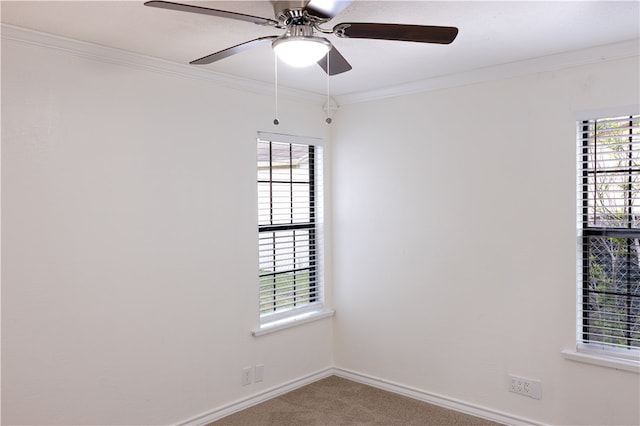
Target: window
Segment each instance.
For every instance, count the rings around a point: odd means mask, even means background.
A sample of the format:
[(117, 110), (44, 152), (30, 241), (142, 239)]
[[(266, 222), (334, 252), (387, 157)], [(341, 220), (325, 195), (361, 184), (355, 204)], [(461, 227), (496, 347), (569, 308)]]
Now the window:
[(260, 133), (257, 144), (258, 226), (259, 242), (259, 309), (262, 324), (321, 309), (322, 305), (322, 196), (322, 148), (311, 143), (320, 141), (282, 135)]
[(639, 115), (626, 115), (622, 116), (580, 121), (578, 125), (579, 140), (578, 159), (579, 165), (578, 200), (580, 291), (578, 306), (578, 335), (579, 349), (606, 351), (609, 355), (637, 358), (640, 348), (640, 138)]

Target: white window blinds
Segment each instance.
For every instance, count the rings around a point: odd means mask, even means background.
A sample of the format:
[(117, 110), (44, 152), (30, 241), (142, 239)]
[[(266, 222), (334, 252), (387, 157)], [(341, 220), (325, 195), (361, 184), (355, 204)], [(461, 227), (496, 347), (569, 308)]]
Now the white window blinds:
[(261, 134), (257, 143), (258, 225), (259, 237), (259, 308), (262, 321), (271, 321), (321, 308), (322, 246), (321, 218), (322, 214), (322, 149), (317, 146), (299, 142), (290, 136), (285, 139), (275, 135)]
[(580, 268), (581, 292), (578, 305), (578, 340), (584, 344), (607, 347), (620, 353), (639, 350), (640, 346), (640, 133), (639, 115), (628, 115), (579, 122), (578, 180), (579, 196), (578, 216), (580, 244)]

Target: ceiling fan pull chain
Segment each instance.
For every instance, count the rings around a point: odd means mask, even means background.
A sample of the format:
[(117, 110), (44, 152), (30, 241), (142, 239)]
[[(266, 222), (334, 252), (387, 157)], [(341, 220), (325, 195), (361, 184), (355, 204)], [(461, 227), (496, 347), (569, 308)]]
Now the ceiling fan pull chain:
[(326, 58), (327, 59), (327, 63), (326, 84), (327, 97), (326, 106), (326, 116), (327, 114), (325, 121), (327, 124), (331, 124), (332, 120), (330, 116), (330, 70), (330, 56), (331, 56), (328, 52)]
[(275, 73), (274, 71), (275, 77), (274, 79), (275, 83), (275, 117), (273, 121), (274, 126), (275, 125), (279, 125), (278, 112), (278, 60), (277, 55), (274, 54), (274, 63)]

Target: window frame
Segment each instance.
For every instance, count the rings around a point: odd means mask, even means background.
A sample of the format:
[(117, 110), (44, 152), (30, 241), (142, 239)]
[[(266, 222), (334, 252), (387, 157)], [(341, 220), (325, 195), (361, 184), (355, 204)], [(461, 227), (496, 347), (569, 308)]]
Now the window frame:
[[(577, 144), (578, 150), (577, 161), (577, 190), (578, 194), (577, 227), (578, 242), (577, 247), (577, 295), (576, 350), (589, 356), (626, 360), (636, 366), (640, 361), (640, 347), (633, 346), (628, 337), (626, 345), (598, 342), (591, 338), (594, 333), (589, 331), (588, 304), (590, 294), (599, 292), (589, 288), (590, 272), (589, 258), (585, 255), (595, 244), (589, 241), (591, 237), (602, 238), (622, 237), (631, 239), (640, 238), (640, 228), (631, 226), (633, 210), (629, 210), (629, 224), (626, 228), (602, 226), (589, 226), (589, 205), (596, 198), (589, 195), (589, 124), (595, 125), (599, 121), (621, 117), (629, 117), (630, 121), (637, 120), (637, 114), (629, 111), (639, 111), (638, 105), (618, 109), (605, 111), (590, 111), (577, 117)], [(626, 179), (628, 175), (630, 186), (634, 185), (632, 178), (637, 170), (635, 166), (630, 163), (627, 171), (622, 171)], [(630, 132), (630, 153), (633, 146), (636, 133)], [(637, 297), (628, 292), (622, 296), (632, 300)], [(629, 191), (629, 199), (633, 197)], [(633, 190), (633, 186), (629, 190)]]
[[(258, 132), (257, 147), (262, 143), (274, 143), (294, 145), (306, 145), (309, 150), (309, 218), (308, 222), (272, 223), (273, 215), (269, 224), (262, 224), (259, 217), (257, 229), (258, 233), (258, 309), (260, 328), (280, 325), (289, 321), (305, 319), (314, 314), (322, 311), (324, 307), (324, 288), (323, 271), (324, 265), (323, 208), (323, 141), (317, 138), (262, 132)], [(312, 279), (309, 298), (300, 306), (296, 306), (283, 310), (263, 313), (260, 299), (261, 283), (261, 276), (278, 273), (274, 271), (267, 274), (261, 273), (260, 260), (260, 249), (261, 234), (280, 232), (294, 232), (301, 230), (309, 230), (309, 246), (313, 248), (313, 253), (309, 253), (309, 260), (311, 264), (309, 268)], [(262, 183), (279, 183), (273, 179), (271, 162), (269, 166), (270, 174), (268, 180), (257, 179), (258, 186)], [(272, 215), (273, 194), (270, 189), (269, 201), (270, 205), (270, 215)], [(260, 203), (260, 192), (255, 199)], [(289, 182), (293, 186), (295, 182), (292, 178)], [(258, 331), (254, 331), (254, 335), (258, 335)], [(261, 208), (258, 204), (258, 214)], [(291, 259), (296, 259), (294, 254)], [(274, 256), (276, 249), (274, 244)], [(288, 271), (280, 271), (284, 274)]]

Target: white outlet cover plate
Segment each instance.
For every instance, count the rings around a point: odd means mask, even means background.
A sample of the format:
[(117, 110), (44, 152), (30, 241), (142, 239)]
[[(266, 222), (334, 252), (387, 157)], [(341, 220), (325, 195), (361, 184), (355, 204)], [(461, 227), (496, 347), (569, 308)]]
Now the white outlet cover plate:
[(508, 381), (507, 385), (509, 391), (519, 394), (523, 395), (528, 396), (534, 399), (541, 399), (541, 381), (532, 379), (525, 378), (518, 376), (512, 375), (508, 375)]

